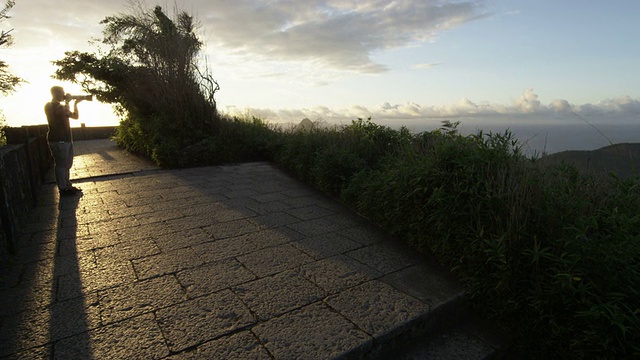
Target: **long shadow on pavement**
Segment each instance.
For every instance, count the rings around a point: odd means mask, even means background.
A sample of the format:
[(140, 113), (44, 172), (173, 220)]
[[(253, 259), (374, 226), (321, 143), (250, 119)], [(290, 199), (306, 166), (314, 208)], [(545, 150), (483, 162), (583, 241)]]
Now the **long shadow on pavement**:
[[(144, 302), (123, 295), (132, 291), (128, 288), (110, 295), (123, 301), (120, 305), (130, 316), (153, 311), (170, 351), (175, 354), (209, 356), (233, 350), (236, 357), (257, 356), (272, 356), (276, 358), (330, 358), (368, 354), (398, 335), (413, 331), (415, 325), (426, 326), (442, 304), (461, 298), (462, 292), (455, 284), (428, 265), (423, 258), (411, 252), (351, 212), (267, 164), (259, 163), (233, 166), (187, 169), (150, 174), (138, 183), (129, 180), (116, 185), (130, 209), (135, 208), (140, 225), (117, 230), (121, 240), (139, 249), (146, 248), (149, 254), (131, 259), (138, 281), (139, 297), (148, 299)], [(413, 275), (416, 280), (431, 285), (427, 293), (407, 287), (400, 292), (405, 275)], [(167, 296), (167, 287), (179, 287), (184, 291), (183, 298)], [(157, 284), (164, 284), (162, 291), (157, 290)], [(116, 318), (126, 312), (118, 311)]]
[[(54, 283), (52, 295), (57, 301), (51, 308), (51, 319), (49, 328), (50, 338), (52, 342), (76, 335), (72, 352), (68, 358), (93, 359), (90, 339), (87, 334), (89, 330), (99, 325), (99, 319), (97, 315), (97, 299), (95, 294), (85, 292), (82, 281), (89, 281), (86, 276), (88, 270), (94, 267), (95, 263), (91, 253), (80, 253), (78, 249), (78, 237), (79, 231), (77, 213), (81, 195), (60, 198), (58, 206), (58, 220), (57, 233), (58, 255), (55, 259), (54, 273), (58, 281)], [(90, 317), (94, 318), (92, 324)], [(88, 315), (93, 311), (93, 316)]]
[[(0, 356), (11, 355), (20, 358), (51, 358), (55, 341), (77, 334), (86, 334), (90, 326), (87, 311), (90, 307), (80, 282), (81, 277), (80, 260), (75, 246), (78, 229), (76, 215), (79, 197), (73, 197), (57, 199), (55, 187), (49, 186), (41, 196), (38, 207), (31, 215), (31, 221), (21, 236), (19, 243), (19, 257), (12, 267), (11, 279), (6, 279), (2, 293), (0, 344)], [(60, 290), (61, 279), (66, 279), (64, 294)], [(91, 349), (82, 349), (83, 354), (91, 354)]]
[[(131, 357), (184, 359), (193, 356), (204, 358), (327, 358), (373, 356), (381, 346), (390, 346), (391, 340), (418, 330), (436, 319), (440, 308), (462, 297), (461, 288), (422, 258), (332, 200), (263, 162), (243, 165), (173, 170), (157, 170), (83, 180), (84, 197), (39, 208), (43, 215), (59, 219), (44, 227), (54, 231), (58, 252), (55, 262), (48, 258), (42, 265), (49, 266), (49, 304), (42, 309), (52, 312), (44, 326), (46, 332), (37, 336), (29, 332), (28, 317), (19, 318), (9, 337), (0, 332), (0, 341), (23, 337), (33, 339), (9, 350), (0, 345), (0, 356), (20, 350), (45, 351), (57, 358), (122, 358)], [(4, 317), (0, 326), (8, 328)]]

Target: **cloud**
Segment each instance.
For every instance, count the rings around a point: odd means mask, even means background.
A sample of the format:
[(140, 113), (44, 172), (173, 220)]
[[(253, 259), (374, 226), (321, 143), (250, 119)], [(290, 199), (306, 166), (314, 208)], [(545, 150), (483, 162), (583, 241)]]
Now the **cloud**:
[(599, 121), (603, 119), (627, 120), (637, 124), (638, 120), (640, 120), (640, 99), (634, 99), (628, 96), (625, 96), (616, 98), (603, 100), (595, 104), (584, 104), (573, 107), (573, 112), (589, 119)]
[(310, 0), (306, 1), (292, 0), (271, 1), (249, 0), (235, 0), (232, 6), (225, 0), (204, 1), (198, 7), (198, 15), (204, 27), (211, 29), (209, 38), (215, 47), (224, 49), (240, 56), (270, 60), (311, 62), (324, 67), (359, 73), (380, 73), (388, 70), (387, 66), (372, 60), (372, 55), (381, 51), (409, 46), (434, 39), (440, 31), (453, 28), (485, 16), (482, 6), (474, 1), (408, 0), (393, 1), (371, 0), (362, 1), (354, 0)]
[(532, 88), (527, 88), (524, 92), (522, 96), (517, 100), (515, 104), (516, 108), (519, 112), (527, 114), (530, 113), (535, 113), (545, 109), (541, 103), (538, 99), (538, 95), (534, 93)]
[[(389, 71), (388, 65), (374, 60), (375, 55), (386, 50), (418, 45), (435, 39), (441, 32), (487, 16), (482, 2), (467, 0), (458, 1), (446, 0), (300, 0), (178, 0), (162, 4), (165, 11), (171, 14), (175, 8), (191, 13), (200, 24), (201, 37), (207, 45), (206, 52), (211, 55), (218, 53), (216, 60), (224, 59), (237, 67), (243, 65), (243, 74), (273, 74), (283, 65), (303, 68), (298, 83), (309, 83), (339, 78), (347, 74), (379, 74)], [(46, 47), (60, 54), (68, 50), (93, 50), (87, 42), (92, 38), (100, 38), (103, 26), (98, 23), (107, 16), (130, 12), (142, 6), (148, 8), (156, 4), (145, 0), (98, 1), (66, 0), (63, 5), (46, 0), (31, 0), (17, 3), (11, 12), (10, 27), (15, 28), (16, 50)], [(416, 64), (417, 69), (424, 69), (438, 64)], [(245, 68), (247, 63), (260, 64), (249, 71)]]
[(556, 99), (551, 102), (549, 106), (552, 110), (558, 113), (565, 113), (572, 112), (573, 108), (571, 104), (566, 100), (562, 99)]
[(415, 64), (411, 66), (412, 69), (421, 70), (425, 69), (429, 69), (439, 65), (441, 65), (441, 63), (437, 63), (425, 63)]
[(18, 1), (9, 13), (11, 17), (7, 22), (7, 26), (15, 29), (16, 48), (40, 48), (50, 46), (65, 45), (68, 49), (81, 48), (87, 48), (87, 43), (90, 38), (101, 35), (102, 27), (99, 23), (105, 16), (113, 14), (121, 9), (115, 10), (113, 3), (105, 2), (92, 2), (68, 0), (63, 4), (44, 0), (33, 0), (28, 2)]
[(395, 104), (385, 102), (377, 106), (369, 107), (358, 105), (343, 109), (331, 109), (324, 107), (320, 107), (301, 109), (239, 109), (231, 107), (227, 109), (227, 113), (238, 114), (247, 113), (263, 115), (263, 119), (274, 122), (289, 122), (296, 123), (305, 117), (314, 120), (322, 120), (338, 123), (348, 123), (353, 119), (370, 117), (375, 121), (391, 124), (397, 124), (408, 121), (418, 121), (452, 119), (468, 119), (491, 120), (510, 119), (524, 122), (536, 122), (542, 119), (551, 119), (556, 120), (569, 119), (574, 120), (575, 115), (597, 122), (626, 121), (636, 121), (640, 116), (640, 99), (634, 99), (628, 96), (604, 100), (595, 104), (572, 105), (567, 100), (556, 99), (546, 105), (539, 101), (539, 96), (529, 87), (523, 91), (522, 95), (511, 104), (484, 103), (480, 104), (465, 98), (455, 103), (437, 106), (433, 105), (429, 106), (410, 102)]

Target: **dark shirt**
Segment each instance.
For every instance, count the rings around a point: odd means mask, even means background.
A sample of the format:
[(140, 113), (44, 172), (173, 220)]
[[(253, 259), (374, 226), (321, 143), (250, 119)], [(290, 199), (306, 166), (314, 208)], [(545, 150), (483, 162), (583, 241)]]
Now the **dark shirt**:
[(52, 101), (47, 103), (44, 108), (48, 123), (49, 128), (48, 135), (48, 142), (56, 142), (60, 141), (71, 142), (72, 138), (69, 117), (70, 119), (70, 111), (68, 107), (56, 101)]

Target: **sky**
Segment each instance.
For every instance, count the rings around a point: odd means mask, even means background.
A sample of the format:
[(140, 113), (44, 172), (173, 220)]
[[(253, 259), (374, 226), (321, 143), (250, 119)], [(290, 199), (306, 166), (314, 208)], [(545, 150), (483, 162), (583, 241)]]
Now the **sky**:
[[(514, 129), (520, 139), (557, 151), (571, 148), (590, 149), (616, 142), (640, 142), (640, 51), (637, 0), (497, 0), (475, 1), (417, 0), (380, 1), (376, 0), (158, 0), (141, 2), (149, 8), (160, 4), (170, 15), (176, 7), (193, 15), (199, 24), (198, 34), (205, 45), (202, 57), (221, 87), (216, 97), (219, 109), (228, 114), (257, 116), (271, 122), (300, 122), (303, 118), (342, 124), (360, 117), (394, 127), (405, 126), (417, 132), (437, 128), (442, 120), (461, 121), (465, 131)], [(66, 50), (97, 51), (90, 41), (102, 37), (100, 21), (107, 16), (132, 12), (130, 1), (67, 0), (59, 3), (46, 0), (17, 0), (9, 18), (0, 24), (0, 30), (13, 29), (14, 45), (0, 49), (0, 58), (9, 64), (10, 72), (27, 80), (14, 94), (0, 98), (0, 107), (9, 125), (16, 126), (46, 123), (42, 108), (50, 98), (49, 87), (62, 84), (68, 92), (80, 93), (79, 87), (52, 79), (55, 68), (50, 61), (62, 59)], [(80, 104), (81, 121), (88, 126), (116, 125), (118, 121), (109, 106), (94, 102)]]

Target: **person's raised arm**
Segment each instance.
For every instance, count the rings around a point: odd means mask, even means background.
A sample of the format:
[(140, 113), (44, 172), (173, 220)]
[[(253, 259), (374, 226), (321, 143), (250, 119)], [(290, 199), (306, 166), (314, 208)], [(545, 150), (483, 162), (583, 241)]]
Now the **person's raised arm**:
[(74, 103), (74, 108), (73, 112), (70, 112), (69, 117), (76, 120), (79, 118), (78, 103), (83, 100), (75, 100)]

